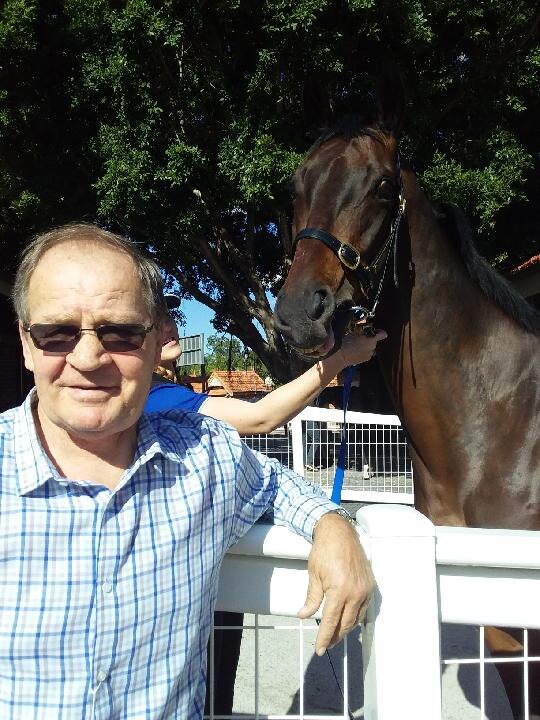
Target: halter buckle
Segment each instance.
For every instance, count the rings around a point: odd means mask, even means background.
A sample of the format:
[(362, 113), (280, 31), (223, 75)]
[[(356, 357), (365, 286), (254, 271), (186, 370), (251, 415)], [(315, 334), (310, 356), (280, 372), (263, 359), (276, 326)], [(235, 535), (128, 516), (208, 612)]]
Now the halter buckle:
[(342, 243), (339, 248), (337, 254), (339, 259), (343, 265), (352, 270), (356, 270), (360, 264), (360, 256), (358, 252), (351, 246), (346, 243)]

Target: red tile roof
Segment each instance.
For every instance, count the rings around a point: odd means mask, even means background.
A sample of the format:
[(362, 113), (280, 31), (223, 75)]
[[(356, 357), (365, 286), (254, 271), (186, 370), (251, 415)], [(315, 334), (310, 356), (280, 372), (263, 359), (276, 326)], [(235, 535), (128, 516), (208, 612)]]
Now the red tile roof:
[(201, 376), (196, 376), (182, 375), (180, 378), (180, 382), (185, 385), (189, 385), (194, 392), (201, 393), (203, 392), (203, 384)]
[(240, 371), (222, 371), (214, 370), (210, 375), (208, 379), (208, 387), (209, 391), (215, 390), (219, 388), (223, 388), (227, 394), (233, 396), (240, 393), (255, 393), (268, 392), (269, 388), (267, 388), (262, 378), (254, 370)]

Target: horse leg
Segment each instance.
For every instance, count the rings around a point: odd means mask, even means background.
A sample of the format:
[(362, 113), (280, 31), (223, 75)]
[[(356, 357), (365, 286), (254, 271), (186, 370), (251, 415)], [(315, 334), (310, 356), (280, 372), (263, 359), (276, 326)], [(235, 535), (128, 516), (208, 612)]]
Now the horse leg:
[[(524, 705), (524, 662), (495, 663), (506, 691), (511, 708), (515, 720), (522, 720), (526, 717)], [(485, 627), (485, 639), (493, 658), (523, 658), (523, 630), (514, 628), (508, 628), (503, 631), (499, 628)], [(540, 720), (540, 662), (529, 662), (528, 674), (529, 720)], [(528, 655), (538, 657), (540, 653), (540, 630), (528, 630)]]

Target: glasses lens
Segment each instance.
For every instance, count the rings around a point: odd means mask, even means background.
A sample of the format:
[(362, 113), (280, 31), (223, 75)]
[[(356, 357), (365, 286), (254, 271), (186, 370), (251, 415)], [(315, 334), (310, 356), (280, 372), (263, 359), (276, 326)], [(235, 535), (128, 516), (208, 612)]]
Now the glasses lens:
[(79, 333), (79, 328), (75, 326), (55, 324), (34, 324), (28, 329), (35, 346), (40, 349), (50, 352), (70, 352), (74, 347), (77, 341)]
[(108, 325), (99, 326), (96, 330), (97, 335), (105, 350), (112, 352), (129, 352), (141, 348), (144, 342), (145, 337), (149, 329), (145, 328), (143, 325), (123, 324), (112, 324)]
[[(56, 324), (33, 324), (27, 329), (36, 347), (42, 350), (53, 353), (69, 353), (73, 351), (79, 340), (82, 329), (76, 326)], [(105, 350), (112, 352), (128, 352), (136, 350), (142, 347), (146, 334), (152, 329), (138, 324), (110, 324), (97, 327), (94, 331)], [(83, 330), (92, 332), (92, 328)]]

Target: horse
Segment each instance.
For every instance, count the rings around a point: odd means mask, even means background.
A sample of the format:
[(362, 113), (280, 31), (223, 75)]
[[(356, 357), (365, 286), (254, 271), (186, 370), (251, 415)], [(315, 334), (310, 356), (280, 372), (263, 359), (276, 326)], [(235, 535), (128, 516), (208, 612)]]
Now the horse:
[[(288, 343), (302, 355), (315, 359), (331, 353), (352, 316), (363, 316), (388, 331), (388, 338), (377, 346), (378, 361), (407, 437), (414, 471), (415, 507), (439, 525), (540, 530), (540, 439), (537, 426), (540, 408), (540, 314), (485, 262), (474, 247), (471, 229), (462, 212), (450, 205), (436, 207), (428, 200), (411, 168), (401, 161), (397, 145), (404, 101), (388, 92), (372, 117), (347, 116), (326, 129), (311, 148), (293, 177), (295, 255), (275, 305), (275, 325)], [(508, 664), (500, 669), (516, 719), (522, 715), (522, 680)], [(540, 669), (531, 665), (531, 719), (540, 717)], [(492, 651), (509, 650), (508, 635), (493, 629), (486, 634)], [(530, 643), (534, 639), (536, 655), (540, 649), (539, 634), (530, 630)]]

